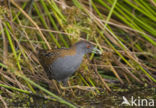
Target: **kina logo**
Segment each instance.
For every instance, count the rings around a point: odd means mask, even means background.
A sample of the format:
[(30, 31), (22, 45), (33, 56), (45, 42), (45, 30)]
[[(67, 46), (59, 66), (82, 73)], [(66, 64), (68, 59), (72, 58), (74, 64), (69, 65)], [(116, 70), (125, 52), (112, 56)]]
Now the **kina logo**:
[(129, 100), (124, 96), (122, 96), (123, 100), (121, 104), (122, 106), (126, 105), (124, 106), (154, 106), (154, 99), (141, 99), (139, 96), (136, 98), (132, 96), (131, 95), (131, 99)]

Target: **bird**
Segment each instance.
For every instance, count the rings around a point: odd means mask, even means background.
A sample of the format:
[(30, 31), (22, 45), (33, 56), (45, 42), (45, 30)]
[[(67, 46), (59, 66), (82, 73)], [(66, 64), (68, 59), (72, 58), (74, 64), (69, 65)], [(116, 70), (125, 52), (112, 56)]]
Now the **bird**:
[(37, 53), (38, 59), (40, 63), (44, 69), (47, 75), (50, 80), (53, 79), (59, 82), (61, 81), (62, 82), (66, 84), (68, 80), (68, 78), (72, 76), (80, 66), (82, 62), (84, 55), (90, 53), (101, 53), (101, 51), (94, 46), (96, 45), (94, 45), (88, 41), (84, 40), (81, 40), (76, 43), (69, 48), (61, 48), (49, 50), (39, 49)]

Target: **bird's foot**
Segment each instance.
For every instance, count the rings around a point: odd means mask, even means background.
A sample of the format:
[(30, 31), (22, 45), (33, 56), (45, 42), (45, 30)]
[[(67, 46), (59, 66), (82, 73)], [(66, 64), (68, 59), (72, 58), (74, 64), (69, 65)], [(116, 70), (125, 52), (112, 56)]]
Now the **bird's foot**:
[(60, 88), (64, 90), (70, 89), (74, 89), (74, 88), (83, 90), (92, 91), (96, 90), (98, 88), (94, 87), (84, 86), (80, 86), (78, 85), (65, 87), (61, 85), (60, 84)]

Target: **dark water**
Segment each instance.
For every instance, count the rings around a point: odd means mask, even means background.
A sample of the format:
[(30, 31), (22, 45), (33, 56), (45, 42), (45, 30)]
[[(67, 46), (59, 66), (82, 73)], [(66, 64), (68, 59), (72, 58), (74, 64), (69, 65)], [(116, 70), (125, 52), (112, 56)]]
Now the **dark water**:
[[(112, 88), (113, 92), (111, 93), (101, 90), (101, 93), (99, 94), (93, 95), (87, 91), (79, 91), (75, 92), (75, 96), (74, 96), (69, 92), (64, 92), (67, 93), (63, 96), (60, 96), (69, 102), (73, 104), (77, 105), (77, 107), (81, 107), (90, 108), (90, 107), (97, 108), (106, 107), (104, 108), (117, 107), (122, 107), (129, 106), (138, 107), (136, 106), (145, 107), (149, 107), (152, 105), (153, 107), (156, 106), (156, 88), (150, 87), (139, 87), (135, 85), (136, 86), (124, 87), (114, 87)], [(5, 101), (7, 102), (9, 108), (25, 107), (30, 108), (50, 108), (67, 107), (67, 108), (69, 107), (56, 101), (50, 101), (44, 98), (33, 96), (24, 95), (19, 93), (18, 93), (13, 97), (15, 98), (11, 98), (5, 97)], [(122, 103), (126, 97), (126, 99), (130, 105), (122, 104)], [(3, 105), (0, 101), (0, 105), (2, 106)], [(22, 95), (21, 96), (21, 97), (18, 96)], [(23, 99), (22, 97), (23, 95)]]

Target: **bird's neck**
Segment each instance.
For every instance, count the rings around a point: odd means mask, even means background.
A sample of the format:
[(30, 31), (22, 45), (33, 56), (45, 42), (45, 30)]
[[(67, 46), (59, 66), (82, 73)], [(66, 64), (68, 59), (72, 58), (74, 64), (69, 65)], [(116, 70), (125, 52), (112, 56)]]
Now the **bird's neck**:
[(71, 51), (72, 50), (76, 51), (76, 55), (83, 56), (85, 55), (83, 51), (81, 51), (82, 49), (76, 46), (72, 46), (74, 47), (71, 47)]

